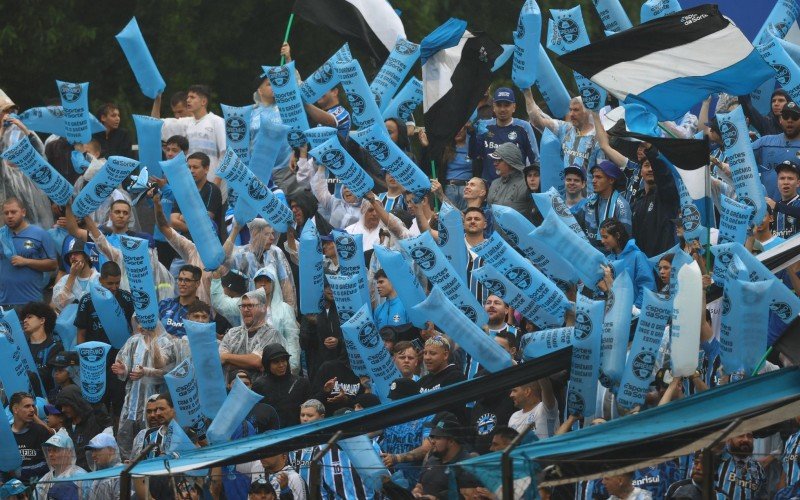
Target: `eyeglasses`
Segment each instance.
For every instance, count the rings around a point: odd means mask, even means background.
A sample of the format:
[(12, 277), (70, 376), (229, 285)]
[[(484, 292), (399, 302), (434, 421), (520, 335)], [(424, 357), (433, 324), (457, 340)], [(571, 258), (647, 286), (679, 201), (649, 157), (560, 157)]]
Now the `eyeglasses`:
[(194, 279), (188, 278), (179, 277), (177, 280), (178, 283), (189, 283), (199, 281)]
[(260, 304), (241, 304), (238, 306), (240, 310), (250, 310), (255, 308)]
[(800, 120), (800, 115), (794, 114), (782, 114), (781, 117), (785, 120), (797, 121)]

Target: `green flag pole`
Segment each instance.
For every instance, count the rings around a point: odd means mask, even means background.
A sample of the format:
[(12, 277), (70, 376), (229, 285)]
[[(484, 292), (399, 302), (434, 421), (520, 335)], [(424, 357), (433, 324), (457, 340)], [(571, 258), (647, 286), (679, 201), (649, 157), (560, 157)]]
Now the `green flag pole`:
[(757, 365), (753, 371), (751, 375), (751, 377), (753, 377), (757, 375), (759, 371), (765, 363), (767, 358), (770, 354), (772, 352), (773, 348), (774, 347), (770, 346), (762, 357)]
[[(294, 16), (294, 15), (293, 11), (290, 15), (288, 20), (284, 38), (283, 43), (287, 43), (293, 22)], [(281, 55), (281, 59), (280, 63), (282, 66), (285, 62), (285, 57)]]
[[(437, 177), (435, 164), (434, 160), (430, 160), (432, 178), (436, 179)], [(436, 212), (440, 211), (439, 210), (439, 204), (438, 199), (435, 194), (434, 197), (434, 207)]]

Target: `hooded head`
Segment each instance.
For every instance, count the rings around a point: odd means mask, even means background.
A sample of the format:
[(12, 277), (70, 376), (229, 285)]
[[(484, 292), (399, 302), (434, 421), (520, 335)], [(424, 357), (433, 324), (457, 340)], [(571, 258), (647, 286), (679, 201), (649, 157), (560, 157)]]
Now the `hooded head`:
[(86, 446), (86, 457), (87, 463), (92, 471), (109, 468), (119, 464), (120, 460), (118, 445), (113, 435), (105, 433), (100, 433), (91, 439)]
[(239, 306), (241, 317), (241, 324), (249, 329), (263, 325), (266, 315), (266, 295), (264, 289), (256, 289), (256, 290), (248, 292), (241, 297), (239, 302)]
[(318, 206), (318, 201), (310, 191), (303, 189), (295, 191), (287, 196), (290, 207), (295, 217), (295, 221), (297, 225), (298, 232), (305, 222), (317, 212)]
[(62, 428), (48, 439), (42, 446), (49, 469), (52, 471), (54, 476), (59, 476), (76, 463), (74, 443), (68, 434), (65, 428)]
[(276, 240), (277, 236), (274, 229), (263, 218), (256, 218), (247, 224), (250, 235), (249, 247), (252, 252), (258, 255), (260, 255), (269, 250)]

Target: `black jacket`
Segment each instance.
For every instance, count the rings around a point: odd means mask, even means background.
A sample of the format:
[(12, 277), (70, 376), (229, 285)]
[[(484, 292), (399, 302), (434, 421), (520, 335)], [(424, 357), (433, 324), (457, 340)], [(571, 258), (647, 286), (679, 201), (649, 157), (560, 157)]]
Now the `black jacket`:
[[(346, 353), (338, 314), (334, 305), (332, 303), (327, 313), (325, 311), (315, 314), (304, 315), (301, 320), (300, 327), (300, 338), (301, 346), (306, 355), (309, 379), (314, 380), (317, 372), (322, 364), (328, 361), (338, 360), (342, 361), (346, 360)], [(339, 341), (335, 348), (331, 349), (325, 346), (324, 340), (329, 337), (336, 337)]]
[(98, 421), (91, 406), (82, 396), (80, 388), (76, 385), (72, 385), (65, 387), (59, 394), (54, 404), (58, 407), (65, 405), (70, 405), (81, 418), (81, 422), (68, 422), (65, 426), (67, 431), (75, 446), (76, 460), (76, 464), (84, 469), (88, 470), (85, 447), (91, 439), (102, 432), (104, 428)]
[(262, 402), (271, 406), (277, 411), (280, 420), (281, 428), (299, 424), (299, 413), (301, 404), (310, 399), (310, 385), (307, 379), (289, 374), (279, 377), (266, 371), (265, 374), (256, 379), (251, 389), (265, 397)]
[(647, 157), (653, 169), (656, 186), (646, 194), (644, 189), (640, 190), (631, 204), (632, 216), (633, 237), (636, 241), (637, 246), (649, 257), (657, 255), (673, 247), (676, 243), (675, 226), (674, 220), (678, 215), (680, 208), (680, 200), (674, 179), (668, 167), (655, 148), (651, 148), (647, 153)]

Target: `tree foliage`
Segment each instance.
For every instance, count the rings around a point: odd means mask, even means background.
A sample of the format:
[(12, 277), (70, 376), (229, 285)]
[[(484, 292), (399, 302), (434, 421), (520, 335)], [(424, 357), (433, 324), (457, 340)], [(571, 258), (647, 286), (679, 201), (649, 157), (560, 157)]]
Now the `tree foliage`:
[[(55, 102), (57, 95), (55, 81), (90, 82), (90, 102), (93, 109), (105, 102), (117, 102), (130, 129), (130, 113), (148, 114), (152, 103), (141, 93), (115, 36), (134, 15), (167, 84), (165, 97), (194, 83), (208, 83), (214, 91), (217, 103), (241, 105), (251, 102), (255, 79), (261, 72), (261, 66), (279, 64), (279, 51), (293, 2), (282, 0), (241, 0), (226, 2), (209, 0), (121, 1), (61, 0), (57, 2), (30, 0), (0, 3), (0, 16), (4, 21), (0, 34), (0, 58), (4, 63), (0, 85), (22, 109)], [(450, 17), (458, 17), (487, 32), (500, 43), (509, 43), (523, 0), (392, 0), (392, 5), (400, 10), (409, 39), (417, 42)], [(335, 35), (296, 17), (290, 36), (293, 56), (302, 75), (311, 73), (344, 42)], [(591, 2), (582, 0), (583, 13), (591, 39), (602, 38), (602, 27)], [(541, 0), (544, 33), (549, 8), (570, 8), (576, 3), (565, 0)], [(638, 22), (639, 0), (623, 0), (623, 5), (634, 23)], [(379, 70), (364, 53), (355, 52), (369, 78)], [(565, 83), (574, 92), (574, 83), (570, 71), (556, 63)], [(498, 74), (498, 82), (510, 83), (510, 64)]]

